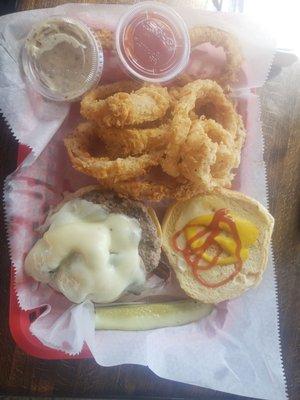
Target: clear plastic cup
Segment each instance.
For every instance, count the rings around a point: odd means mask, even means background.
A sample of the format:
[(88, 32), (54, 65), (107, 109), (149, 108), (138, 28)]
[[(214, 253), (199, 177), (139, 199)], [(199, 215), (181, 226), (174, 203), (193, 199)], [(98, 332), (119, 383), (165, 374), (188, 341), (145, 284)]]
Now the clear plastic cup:
[(22, 63), (24, 72), (28, 81), (37, 92), (49, 99), (55, 101), (74, 101), (79, 99), (89, 90), (99, 82), (103, 68), (103, 53), (101, 44), (97, 39), (92, 30), (81, 21), (64, 16), (54, 16), (41, 22), (33, 27), (26, 39), (23, 47), (22, 56)]
[(134, 5), (126, 14), (121, 17), (116, 30), (116, 50), (123, 66), (130, 75), (140, 80), (156, 83), (170, 81), (184, 69), (188, 62), (190, 53), (190, 43), (188, 29), (182, 17), (172, 8), (156, 2), (148, 1)]

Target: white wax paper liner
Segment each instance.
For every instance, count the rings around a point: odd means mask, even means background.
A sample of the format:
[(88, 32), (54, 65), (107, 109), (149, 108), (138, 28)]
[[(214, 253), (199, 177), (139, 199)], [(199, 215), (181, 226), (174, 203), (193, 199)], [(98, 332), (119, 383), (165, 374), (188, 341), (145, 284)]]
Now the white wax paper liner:
[[(47, 17), (57, 14), (80, 18), (94, 28), (104, 26), (114, 30), (120, 16), (128, 9), (128, 5), (67, 4), (53, 8), (28, 11), (11, 14), (0, 17), (0, 109), (12, 133), (19, 142), (27, 145), (32, 149), (36, 157), (40, 154), (64, 120), (69, 110), (69, 105), (65, 103), (57, 103), (48, 101), (25, 85), (20, 65), (22, 45), (32, 25)], [(188, 8), (177, 8), (178, 12), (183, 16), (188, 26), (201, 25), (207, 25), (217, 27), (235, 34), (240, 40), (245, 60), (243, 67), (243, 71), (246, 76), (241, 78), (235, 86), (239, 88), (249, 88), (260, 87), (266, 78), (273, 54), (274, 48), (274, 43), (262, 29), (242, 15), (226, 13), (214, 13)], [(29, 161), (33, 161), (32, 157)]]
[[(75, 106), (53, 139), (47, 131), (42, 139), (33, 135), (32, 142), (24, 141), (36, 150), (36, 154), (32, 156), (7, 179), (5, 190), (5, 200), (11, 257), (15, 268), (15, 282), (20, 308), (27, 310), (47, 304), (47, 311), (31, 325), (31, 331), (45, 345), (62, 350), (69, 354), (79, 353), (85, 340), (97, 362), (106, 366), (127, 363), (147, 365), (161, 377), (242, 395), (268, 399), (286, 399), (279, 341), (274, 268), (270, 259), (262, 284), (258, 288), (250, 290), (240, 298), (219, 304), (211, 315), (202, 321), (185, 326), (145, 332), (94, 332), (93, 306), (89, 301), (76, 306), (48, 287), (34, 282), (23, 274), (23, 259), (38, 236), (35, 230), (43, 221), (49, 209), (60, 201), (62, 192), (75, 190), (93, 181), (74, 171), (70, 165), (61, 138), (77, 123), (78, 111)], [(239, 95), (240, 102), (247, 100), (247, 122), (248, 134), (238, 178), (238, 189), (266, 204), (266, 185), (258, 102), (257, 97), (248, 93)], [(254, 38), (248, 25), (236, 15), (215, 14), (184, 10), (190, 22), (205, 23), (235, 31), (238, 36), (251, 41), (247, 69), (248, 85), (259, 87), (266, 78), (272, 55), (272, 46), (259, 37)], [(112, 25), (125, 8), (119, 6), (67, 5), (49, 11), (79, 15), (93, 24), (106, 20)], [(0, 104), (15, 135), (20, 138), (19, 133), (11, 123), (12, 115), (8, 117), (9, 105), (4, 109)], [(13, 93), (15, 76), (7, 85), (5, 94)], [(32, 12), (36, 18), (44, 17), (49, 10)], [(55, 116), (53, 129), (61, 124), (64, 118)], [(10, 61), (0, 52), (4, 67)], [(24, 21), (30, 13), (22, 13), (19, 18)], [(14, 19), (14, 33), (20, 22)], [(255, 69), (260, 58), (260, 68)], [(35, 143), (41, 141), (38, 147), (34, 147)], [(247, 50), (249, 43), (242, 49)]]

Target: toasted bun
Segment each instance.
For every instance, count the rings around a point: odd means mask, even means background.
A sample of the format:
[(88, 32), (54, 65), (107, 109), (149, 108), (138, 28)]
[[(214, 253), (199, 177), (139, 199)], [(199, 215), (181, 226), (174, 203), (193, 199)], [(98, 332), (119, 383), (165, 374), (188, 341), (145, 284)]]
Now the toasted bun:
[[(260, 203), (253, 199), (248, 197), (241, 193), (225, 189), (221, 189), (209, 194), (199, 195), (188, 200), (180, 201), (176, 203), (168, 209), (162, 224), (163, 248), (183, 290), (185, 291), (187, 295), (197, 300), (207, 303), (216, 303), (239, 296), (246, 290), (251, 287), (256, 285), (261, 281), (263, 273), (266, 267), (271, 236), (274, 223), (274, 219)], [(174, 250), (171, 241), (174, 233), (181, 229), (192, 219), (198, 216), (206, 214), (213, 213), (219, 208), (224, 208), (228, 209), (241, 218), (246, 219), (255, 224), (259, 232), (258, 237), (254, 244), (250, 246), (248, 259), (243, 262), (243, 266), (241, 271), (234, 279), (219, 287), (214, 288), (210, 288), (203, 285), (195, 278), (191, 270), (179, 253)], [(207, 280), (217, 281), (224, 280), (231, 273), (233, 266), (215, 267), (206, 273)]]

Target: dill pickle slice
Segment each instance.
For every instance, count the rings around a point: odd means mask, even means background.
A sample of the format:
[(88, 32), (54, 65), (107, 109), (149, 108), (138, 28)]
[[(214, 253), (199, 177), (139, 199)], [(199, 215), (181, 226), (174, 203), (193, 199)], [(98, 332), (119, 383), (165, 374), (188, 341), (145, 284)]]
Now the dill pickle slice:
[(100, 307), (95, 307), (95, 321), (97, 330), (148, 330), (166, 327), (184, 325), (192, 322), (197, 321), (210, 314), (213, 309), (213, 305), (197, 302), (193, 300), (180, 300), (171, 302), (159, 303), (131, 304), (127, 305), (116, 305)]

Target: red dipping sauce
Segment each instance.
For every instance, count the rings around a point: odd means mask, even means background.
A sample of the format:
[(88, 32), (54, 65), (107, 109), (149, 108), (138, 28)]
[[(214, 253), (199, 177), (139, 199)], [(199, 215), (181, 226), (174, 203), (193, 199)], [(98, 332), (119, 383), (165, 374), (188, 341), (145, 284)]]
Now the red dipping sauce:
[(153, 2), (146, 2), (133, 7), (121, 18), (116, 31), (116, 45), (118, 54), (124, 67), (132, 76), (142, 80), (156, 83), (163, 82), (170, 80), (180, 73), (184, 68), (188, 62), (190, 51), (189, 34), (186, 26), (183, 20), (172, 8)]

